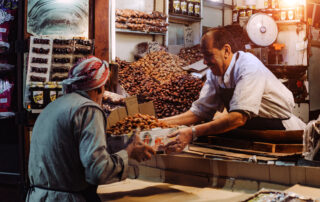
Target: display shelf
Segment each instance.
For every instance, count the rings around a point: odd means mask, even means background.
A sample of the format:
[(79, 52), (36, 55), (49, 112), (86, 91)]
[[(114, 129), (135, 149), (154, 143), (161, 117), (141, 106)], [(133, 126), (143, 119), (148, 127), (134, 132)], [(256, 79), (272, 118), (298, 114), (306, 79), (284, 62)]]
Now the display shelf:
[(5, 73), (10, 72), (14, 70), (15, 70), (15, 66), (11, 64), (6, 64), (0, 63), (0, 73), (4, 72)]
[(308, 0), (308, 3), (313, 4), (320, 4), (320, 1), (318, 0)]
[(290, 68), (305, 69), (306, 71), (307, 67), (308, 66), (300, 65), (292, 65), (278, 64), (266, 64), (267, 68), (268, 67), (278, 68), (277, 67), (281, 68), (285, 67), (286, 68)]
[(41, 113), (43, 109), (31, 109), (27, 111), (31, 112), (33, 114), (40, 114)]
[(222, 9), (226, 7), (226, 8), (233, 9), (233, 6), (229, 4), (217, 2), (206, 0), (203, 1), (204, 5), (204, 6), (216, 8), (218, 8)]
[(7, 69), (1, 68), (0, 66), (0, 74), (14, 73), (15, 68)]
[(276, 21), (277, 24), (291, 24), (304, 23), (300, 20), (287, 20), (283, 21)]
[(313, 40), (311, 40), (310, 44), (312, 45), (310, 46), (320, 47), (320, 41)]
[(0, 183), (3, 184), (18, 184), (16, 183), (20, 182), (21, 175), (20, 173), (6, 172), (0, 172)]
[[(116, 9), (129, 9), (149, 13), (153, 11), (158, 11), (168, 16), (169, 6), (169, 0), (142, 0), (137, 3), (133, 4), (131, 0), (109, 0), (110, 14), (110, 20), (109, 49), (109, 60), (114, 61), (116, 57), (118, 57), (127, 61), (134, 61), (134, 55), (132, 54), (135, 50), (136, 45), (143, 42), (157, 42), (161, 45), (168, 46), (168, 40), (169, 42), (168, 34), (168, 30), (163, 33), (150, 30), (151, 31), (134, 31), (130, 29), (121, 29), (121, 27), (116, 28)], [(161, 19), (168, 25), (168, 17), (165, 19)], [(163, 30), (156, 30), (159, 31), (165, 31)]]
[(116, 31), (118, 33), (124, 33), (135, 34), (150, 35), (161, 35), (165, 36), (166, 34), (166, 33), (150, 32), (136, 31), (124, 29), (121, 29), (117, 28)]
[(279, 78), (301, 78), (306, 72), (308, 67), (307, 66), (295, 65), (297, 66), (287, 65), (266, 65), (268, 69), (272, 72)]
[(14, 117), (16, 114), (13, 112), (0, 112), (0, 120), (7, 119)]
[(0, 75), (6, 75), (10, 73), (10, 74), (15, 73), (14, 69), (1, 69), (0, 67)]
[(200, 22), (202, 18), (200, 17), (190, 16), (179, 14), (174, 14), (170, 13), (169, 16), (169, 22), (175, 23), (190, 24), (196, 22)]
[(288, 75), (293, 74), (305, 73), (306, 70), (307, 72), (308, 66), (298, 65), (279, 65), (267, 64), (269, 65), (265, 65), (272, 71), (279, 72), (286, 72)]

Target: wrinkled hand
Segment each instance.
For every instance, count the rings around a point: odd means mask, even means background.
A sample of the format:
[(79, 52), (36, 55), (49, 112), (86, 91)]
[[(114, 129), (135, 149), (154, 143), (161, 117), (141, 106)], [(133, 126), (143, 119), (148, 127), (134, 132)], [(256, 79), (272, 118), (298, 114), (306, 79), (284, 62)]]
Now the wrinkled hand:
[(178, 130), (168, 136), (169, 138), (176, 137), (176, 139), (170, 142), (166, 145), (165, 146), (165, 152), (169, 154), (172, 153), (178, 153), (182, 151), (192, 140), (192, 129), (190, 128), (184, 128), (179, 130)]
[(139, 137), (137, 136), (135, 136), (133, 141), (132, 143), (128, 145), (127, 150), (129, 158), (131, 158), (139, 162), (144, 161), (151, 159), (152, 155), (156, 154), (155, 153), (154, 149), (151, 147), (143, 143)]

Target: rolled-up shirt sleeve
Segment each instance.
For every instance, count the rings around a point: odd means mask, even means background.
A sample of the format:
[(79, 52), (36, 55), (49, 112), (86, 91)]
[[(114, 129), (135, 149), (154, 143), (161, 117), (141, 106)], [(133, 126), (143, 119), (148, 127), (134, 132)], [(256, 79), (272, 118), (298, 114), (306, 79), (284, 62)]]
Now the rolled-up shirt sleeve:
[(241, 75), (236, 82), (236, 87), (232, 98), (230, 102), (230, 111), (243, 111), (251, 113), (255, 116), (258, 116), (261, 103), (266, 83), (266, 79), (262, 72), (258, 69), (251, 69), (249, 65), (248, 68), (241, 68), (245, 70), (239, 74)]
[(79, 153), (81, 162), (84, 168), (85, 173), (86, 181), (91, 184), (103, 184), (109, 181), (122, 180), (127, 177), (128, 163), (128, 155), (126, 150), (122, 150), (117, 153), (113, 154), (109, 154), (106, 149), (105, 122), (104, 114), (101, 110), (96, 107), (92, 107), (84, 107), (78, 110), (74, 117), (74, 126), (75, 134), (78, 135), (79, 141)]
[(199, 99), (194, 102), (193, 103), (190, 109), (191, 113), (192, 112), (199, 117), (206, 120), (211, 120), (213, 117), (216, 111), (221, 110), (222, 110), (223, 106), (218, 94), (218, 85), (216, 81), (214, 81), (213, 77), (211, 70), (207, 70), (207, 79), (204, 85), (201, 90), (200, 94)]

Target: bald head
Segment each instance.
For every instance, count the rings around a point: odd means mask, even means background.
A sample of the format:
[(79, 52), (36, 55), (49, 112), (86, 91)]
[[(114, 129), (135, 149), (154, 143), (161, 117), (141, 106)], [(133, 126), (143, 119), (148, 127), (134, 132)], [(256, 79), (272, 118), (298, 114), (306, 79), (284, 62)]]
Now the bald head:
[(203, 36), (201, 40), (201, 48), (206, 44), (212, 44), (212, 47), (216, 48), (220, 50), (224, 47), (225, 44), (229, 44), (231, 48), (232, 53), (234, 53), (238, 51), (238, 47), (236, 41), (234, 40), (235, 36), (231, 35), (233, 34), (225, 28), (215, 28), (217, 29), (212, 29), (205, 34)]
[(204, 35), (201, 40), (201, 52), (203, 53), (204, 59), (204, 64), (208, 65), (214, 75), (221, 76), (223, 76), (227, 69), (228, 68), (233, 56), (233, 53), (236, 52), (232, 45), (234, 45), (233, 41), (229, 39), (231, 39), (232, 38), (231, 33), (226, 30), (222, 28), (218, 28), (218, 29), (211, 30), (205, 34)]

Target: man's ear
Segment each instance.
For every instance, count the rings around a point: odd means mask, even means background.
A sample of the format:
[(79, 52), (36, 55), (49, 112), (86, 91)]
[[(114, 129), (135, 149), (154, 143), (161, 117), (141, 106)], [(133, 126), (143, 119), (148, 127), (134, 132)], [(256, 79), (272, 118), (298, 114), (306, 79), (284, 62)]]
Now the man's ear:
[(100, 87), (96, 89), (98, 94), (104, 93), (103, 91), (102, 93), (103, 87), (102, 85), (101, 87)]
[(230, 56), (232, 52), (231, 47), (229, 44), (225, 44), (223, 48), (224, 48), (224, 56), (226, 60), (229, 56)]

